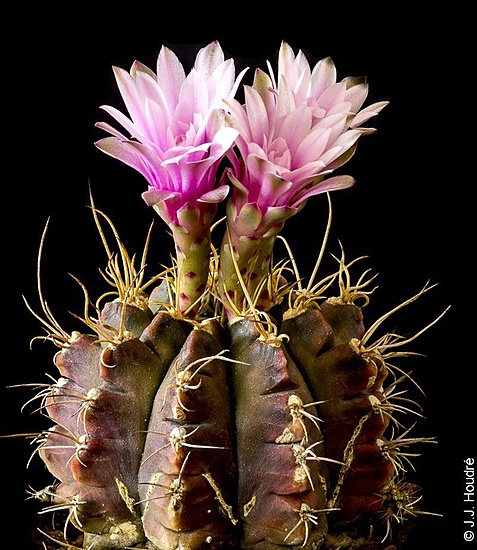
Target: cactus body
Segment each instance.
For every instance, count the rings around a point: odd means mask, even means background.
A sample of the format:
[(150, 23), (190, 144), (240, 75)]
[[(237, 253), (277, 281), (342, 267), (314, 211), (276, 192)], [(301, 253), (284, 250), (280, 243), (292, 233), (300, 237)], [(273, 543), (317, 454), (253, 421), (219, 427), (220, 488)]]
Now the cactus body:
[[(340, 299), (293, 301), (299, 293), (290, 290), (265, 323), (259, 315), (246, 315), (232, 324), (209, 313), (197, 322), (171, 312), (164, 282), (149, 293), (135, 293), (134, 301), (114, 300), (103, 305), (98, 321), (86, 320), (96, 334), (73, 333), (60, 347), (54, 361), (60, 376), (44, 397), (44, 409), (54, 425), (39, 436), (39, 455), (58, 483), (49, 492), (51, 510), (67, 510), (66, 522), (83, 533), (84, 548), (95, 550), (138, 548), (186, 550), (226, 548), (279, 549), (347, 548), (351, 539), (356, 548), (385, 548), (377, 538), (349, 539), (349, 535), (373, 525), (382, 536), (389, 527), (398, 494), (404, 509), (412, 500), (412, 488), (400, 479), (399, 454), (388, 433), (395, 412), (388, 398), (389, 370), (383, 352), (388, 346), (369, 346), (362, 308)], [(346, 543), (339, 537), (347, 532)]]
[(362, 314), (355, 305), (333, 305), (325, 303), (321, 309), (307, 310), (283, 322), (282, 329), (290, 335), (290, 348), (292, 353), (300, 362), (317, 399), (322, 401), (320, 412), (325, 428), (325, 447), (327, 456), (343, 464), (330, 464), (329, 469), (336, 487), (333, 497), (333, 505), (339, 504), (339, 515), (349, 520), (369, 512), (378, 512), (382, 504), (377, 496), (390, 481), (394, 473), (394, 468), (390, 459), (384, 457), (376, 442), (383, 434), (389, 423), (388, 417), (380, 412), (379, 405), (384, 398), (382, 386), (387, 374), (384, 363), (379, 366), (363, 358), (349, 343), (363, 335)]
[[(322, 438), (319, 426), (312, 423), (309, 418), (318, 418), (314, 407), (308, 410), (308, 418), (300, 413), (304, 403), (312, 403), (311, 395), (299, 371), (283, 345), (277, 342), (262, 341), (252, 320), (236, 322), (231, 328), (233, 357), (243, 362), (234, 366), (234, 384), (236, 399), (236, 416), (239, 487), (238, 504), (244, 527), (244, 543), (247, 548), (274, 548), (286, 544), (292, 546), (323, 539), (326, 532), (326, 519), (323, 510), (326, 506), (326, 472), (320, 463)], [(305, 514), (317, 514), (312, 537), (306, 536), (310, 521)]]
[(148, 538), (160, 548), (214, 548), (227, 547), (236, 537), (232, 506), (235, 501), (235, 469), (232, 416), (227, 365), (219, 358), (224, 349), (222, 330), (213, 320), (202, 328), (195, 328), (189, 334), (181, 350), (172, 363), (155, 397), (139, 474), (139, 490), (141, 495), (143, 524)]

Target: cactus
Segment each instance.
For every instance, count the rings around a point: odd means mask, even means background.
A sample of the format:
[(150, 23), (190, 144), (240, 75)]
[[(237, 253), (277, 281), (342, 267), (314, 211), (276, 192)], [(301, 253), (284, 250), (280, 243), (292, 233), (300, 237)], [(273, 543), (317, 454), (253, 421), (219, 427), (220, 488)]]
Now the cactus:
[[(362, 312), (375, 289), (368, 269), (353, 283), (352, 270), (361, 258), (347, 261), (343, 249), (336, 259), (336, 270), (317, 281), (331, 226), (331, 192), (354, 185), (352, 176), (329, 176), (352, 157), (359, 138), (375, 130), (362, 125), (388, 103), (380, 102), (361, 109), (368, 92), (363, 79), (348, 78), (338, 83), (333, 62), (327, 57), (311, 69), (302, 51), (296, 55), (285, 41), (280, 47), (278, 77), (256, 70), (252, 86), (245, 86), (245, 102), (241, 105), (234, 97), (244, 73), (235, 78), (233, 60), (225, 60), (218, 42), (200, 49), (193, 70), (186, 76), (175, 54), (163, 46), (158, 58), (157, 75), (137, 61), (129, 72), (113, 69), (131, 119), (112, 107), (103, 106), (131, 135), (130, 139), (105, 122), (97, 125), (111, 135), (96, 142), (98, 148), (142, 173), (150, 185), (143, 197), (170, 228), (176, 254), (171, 265), (145, 279), (149, 237), (139, 263), (126, 249), (111, 219), (91, 202), (91, 209), (108, 258), (103, 275), (112, 289), (91, 304), (87, 288), (78, 280), (85, 297), (84, 333), (65, 331), (57, 322), (40, 291), (41, 314), (26, 304), (47, 330), (46, 338), (60, 349), (53, 359), (59, 376), (38, 391), (39, 409), (52, 423), (34, 438), (37, 454), (56, 481), (41, 493), (60, 530), (45, 533), (45, 544), (96, 550), (138, 548), (155, 550), (236, 549), (380, 549), (405, 536), (408, 527), (420, 514), (433, 514), (418, 507), (420, 488), (405, 477), (416, 444), (435, 442), (433, 438), (413, 437), (405, 418), (421, 416), (419, 404), (407, 395), (411, 374), (389, 360), (414, 355), (406, 346), (440, 319), (445, 311), (410, 338), (383, 331), (387, 319), (432, 289), (430, 284), (367, 326)], [(287, 242), (279, 234), (288, 218), (298, 213), (314, 194), (328, 196), (329, 218), (316, 265), (305, 286)], [(226, 196), (225, 228), (219, 244), (212, 239), (214, 217)], [(284, 241), (288, 256), (276, 261), (278, 240)], [(111, 250), (104, 223), (113, 234), (116, 252)]]

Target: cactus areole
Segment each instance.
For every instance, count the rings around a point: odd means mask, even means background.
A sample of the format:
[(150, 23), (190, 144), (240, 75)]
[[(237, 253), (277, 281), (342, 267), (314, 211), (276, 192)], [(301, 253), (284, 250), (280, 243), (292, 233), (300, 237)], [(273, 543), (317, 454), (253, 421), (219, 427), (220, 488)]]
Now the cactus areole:
[[(363, 311), (375, 289), (368, 269), (355, 279), (354, 270), (359, 258), (348, 261), (342, 249), (333, 273), (319, 274), (331, 222), (331, 193), (354, 185), (354, 178), (338, 170), (353, 156), (360, 138), (376, 131), (365, 124), (386, 106), (386, 100), (365, 106), (369, 86), (363, 78), (338, 79), (334, 63), (327, 57), (311, 67), (304, 54), (282, 41), (276, 70), (255, 70), (248, 86), (242, 83), (249, 68), (236, 77), (234, 59), (227, 59), (217, 41), (200, 49), (188, 75), (173, 50), (161, 47), (155, 72), (136, 60), (129, 71), (113, 68), (127, 113), (109, 105), (101, 107), (113, 121), (96, 124), (109, 135), (96, 141), (97, 148), (141, 173), (148, 185), (141, 195), (168, 227), (176, 251), (170, 266), (146, 279), (145, 272), (149, 234), (139, 266), (128, 253), (110, 219), (91, 202), (93, 216), (106, 251), (107, 265), (103, 275), (114, 291), (103, 294), (92, 307), (87, 289), (80, 283), (85, 296), (84, 331), (67, 332), (57, 322), (40, 291), (40, 314), (26, 302), (47, 331), (47, 337), (59, 350), (54, 356), (54, 383), (42, 384), (37, 396), (50, 425), (34, 436), (36, 452), (54, 479), (41, 493), (42, 517), (51, 513), (50, 532), (43, 527), (43, 548), (187, 550), (206, 549), (378, 549), (399, 544), (421, 514), (439, 515), (420, 507), (420, 487), (407, 476), (415, 447), (435, 439), (412, 436), (411, 430), (421, 413), (418, 403), (404, 395), (413, 379), (390, 359), (412, 355), (405, 346), (440, 319), (443, 313), (410, 338), (384, 331), (388, 318), (433, 288), (428, 285), (373, 322), (365, 322)], [(328, 199), (329, 214), (323, 225), (325, 235), (312, 275), (301, 277), (290, 249), (280, 233), (285, 223), (319, 193)], [(273, 259), (278, 237), (288, 252), (280, 262)], [(244, 102), (235, 98), (240, 87)], [(225, 215), (217, 220), (220, 205)], [(211, 238), (221, 232), (218, 244)]]

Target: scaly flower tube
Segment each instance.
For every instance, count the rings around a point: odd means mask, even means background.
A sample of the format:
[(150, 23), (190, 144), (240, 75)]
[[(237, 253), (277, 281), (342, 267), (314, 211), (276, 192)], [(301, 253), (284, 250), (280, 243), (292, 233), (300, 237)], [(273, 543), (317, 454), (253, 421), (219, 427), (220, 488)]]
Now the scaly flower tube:
[(238, 279), (240, 273), (248, 291), (256, 303), (267, 302), (266, 296), (259, 297), (254, 295), (268, 273), (273, 244), (285, 221), (300, 210), (311, 196), (351, 187), (356, 181), (349, 175), (329, 176), (351, 158), (362, 135), (373, 133), (376, 129), (360, 126), (380, 112), (388, 102), (382, 101), (361, 109), (368, 95), (368, 86), (364, 79), (348, 77), (338, 83), (335, 65), (330, 58), (321, 59), (312, 69), (302, 50), (296, 55), (287, 42), (282, 42), (279, 52), (278, 71), (276, 80), (269, 62), (269, 75), (260, 69), (256, 70), (252, 86), (244, 86), (245, 101), (243, 105), (233, 98), (226, 101), (228, 107), (227, 124), (239, 132), (234, 150), (229, 154), (233, 167), (228, 173), (233, 186), (233, 194), (227, 204), (227, 233), (222, 243), (219, 286), (225, 304), (232, 302), (238, 311), (244, 310), (244, 294)]
[(176, 303), (178, 311), (188, 317), (194, 317), (200, 306), (200, 299), (206, 287), (209, 269), (210, 239), (210, 227), (219, 202), (228, 195), (229, 187), (219, 178), (218, 169), (221, 161), (234, 142), (239, 131), (226, 125), (223, 99), (233, 99), (245, 70), (236, 78), (233, 58), (226, 60), (219, 43), (215, 41), (204, 47), (197, 54), (193, 68), (186, 76), (184, 68), (175, 53), (163, 45), (157, 60), (157, 74), (138, 61), (134, 62), (129, 73), (121, 68), (113, 67), (118, 87), (131, 118), (112, 106), (101, 106), (129, 133), (128, 137), (109, 124), (101, 121), (95, 125), (112, 135), (95, 142), (99, 149), (133, 168), (143, 175), (150, 187), (142, 195), (147, 204), (153, 207), (171, 229), (177, 254)]

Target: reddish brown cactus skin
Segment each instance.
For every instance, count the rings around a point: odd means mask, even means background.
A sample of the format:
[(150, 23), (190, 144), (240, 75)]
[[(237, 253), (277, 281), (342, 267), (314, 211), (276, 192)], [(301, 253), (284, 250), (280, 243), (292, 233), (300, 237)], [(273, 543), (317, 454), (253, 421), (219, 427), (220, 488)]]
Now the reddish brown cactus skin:
[[(155, 318), (153, 327), (162, 326), (161, 338), (165, 338), (166, 344), (157, 343), (167, 351), (161, 355), (131, 333), (130, 338), (114, 346), (99, 343), (96, 337), (78, 335), (68, 347), (57, 354), (55, 362), (62, 377), (53, 387), (45, 403), (48, 414), (57, 424), (47, 433), (39, 451), (47, 467), (62, 483), (56, 491), (56, 504), (71, 506), (70, 520), (85, 533), (90, 548), (115, 548), (116, 540), (119, 548), (142, 541), (144, 537), (139, 511), (132, 503), (139, 499), (138, 486), (139, 452), (144, 446), (152, 401), (166, 370), (186, 336), (183, 323), (162, 313)], [(151, 319), (152, 315), (128, 305), (124, 317), (127, 327), (135, 329), (137, 335)], [(120, 304), (112, 303), (105, 307), (102, 323), (110, 329), (115, 329), (120, 317)], [(149, 342), (151, 327), (143, 338)]]
[(139, 490), (141, 495), (143, 524), (148, 538), (160, 548), (228, 548), (237, 540), (236, 521), (234, 516), (236, 471), (235, 466), (232, 415), (227, 363), (219, 357), (225, 351), (223, 330), (215, 320), (199, 328), (193, 329), (169, 369), (155, 397), (139, 475)]
[(315, 398), (320, 401), (319, 414), (323, 421), (326, 456), (342, 463), (341, 467), (333, 462), (329, 466), (332, 483), (336, 488), (331, 503), (341, 509), (334, 517), (347, 522), (382, 510), (382, 501), (378, 496), (394, 475), (394, 467), (390, 459), (384, 456), (377, 444), (377, 439), (382, 436), (389, 423), (389, 418), (381, 412), (377, 406), (384, 398), (382, 386), (387, 374), (386, 367), (367, 360), (351, 345), (351, 340), (362, 338), (364, 331), (362, 311), (353, 304), (334, 304), (325, 302), (321, 308), (309, 308), (296, 315), (286, 315), (280, 329), (290, 336), (289, 351), (300, 365), (309, 383)]
[[(292, 414), (292, 402), (308, 405), (312, 404), (311, 395), (298, 369), (288, 354), (284, 345), (278, 342), (270, 343), (262, 340), (253, 321), (245, 319), (232, 325), (231, 330), (233, 358), (241, 362), (233, 366), (236, 403), (235, 418), (237, 435), (238, 471), (238, 507), (244, 530), (244, 548), (271, 549), (286, 545), (320, 544), (326, 532), (326, 519), (323, 510), (326, 506), (326, 470), (319, 460), (322, 455), (322, 439), (320, 429), (305, 416), (299, 418)], [(313, 449), (314, 460), (306, 460), (306, 449)], [(311, 405), (306, 411), (316, 417), (316, 409)], [(312, 523), (307, 516), (307, 512), (316, 516), (316, 523)]]

